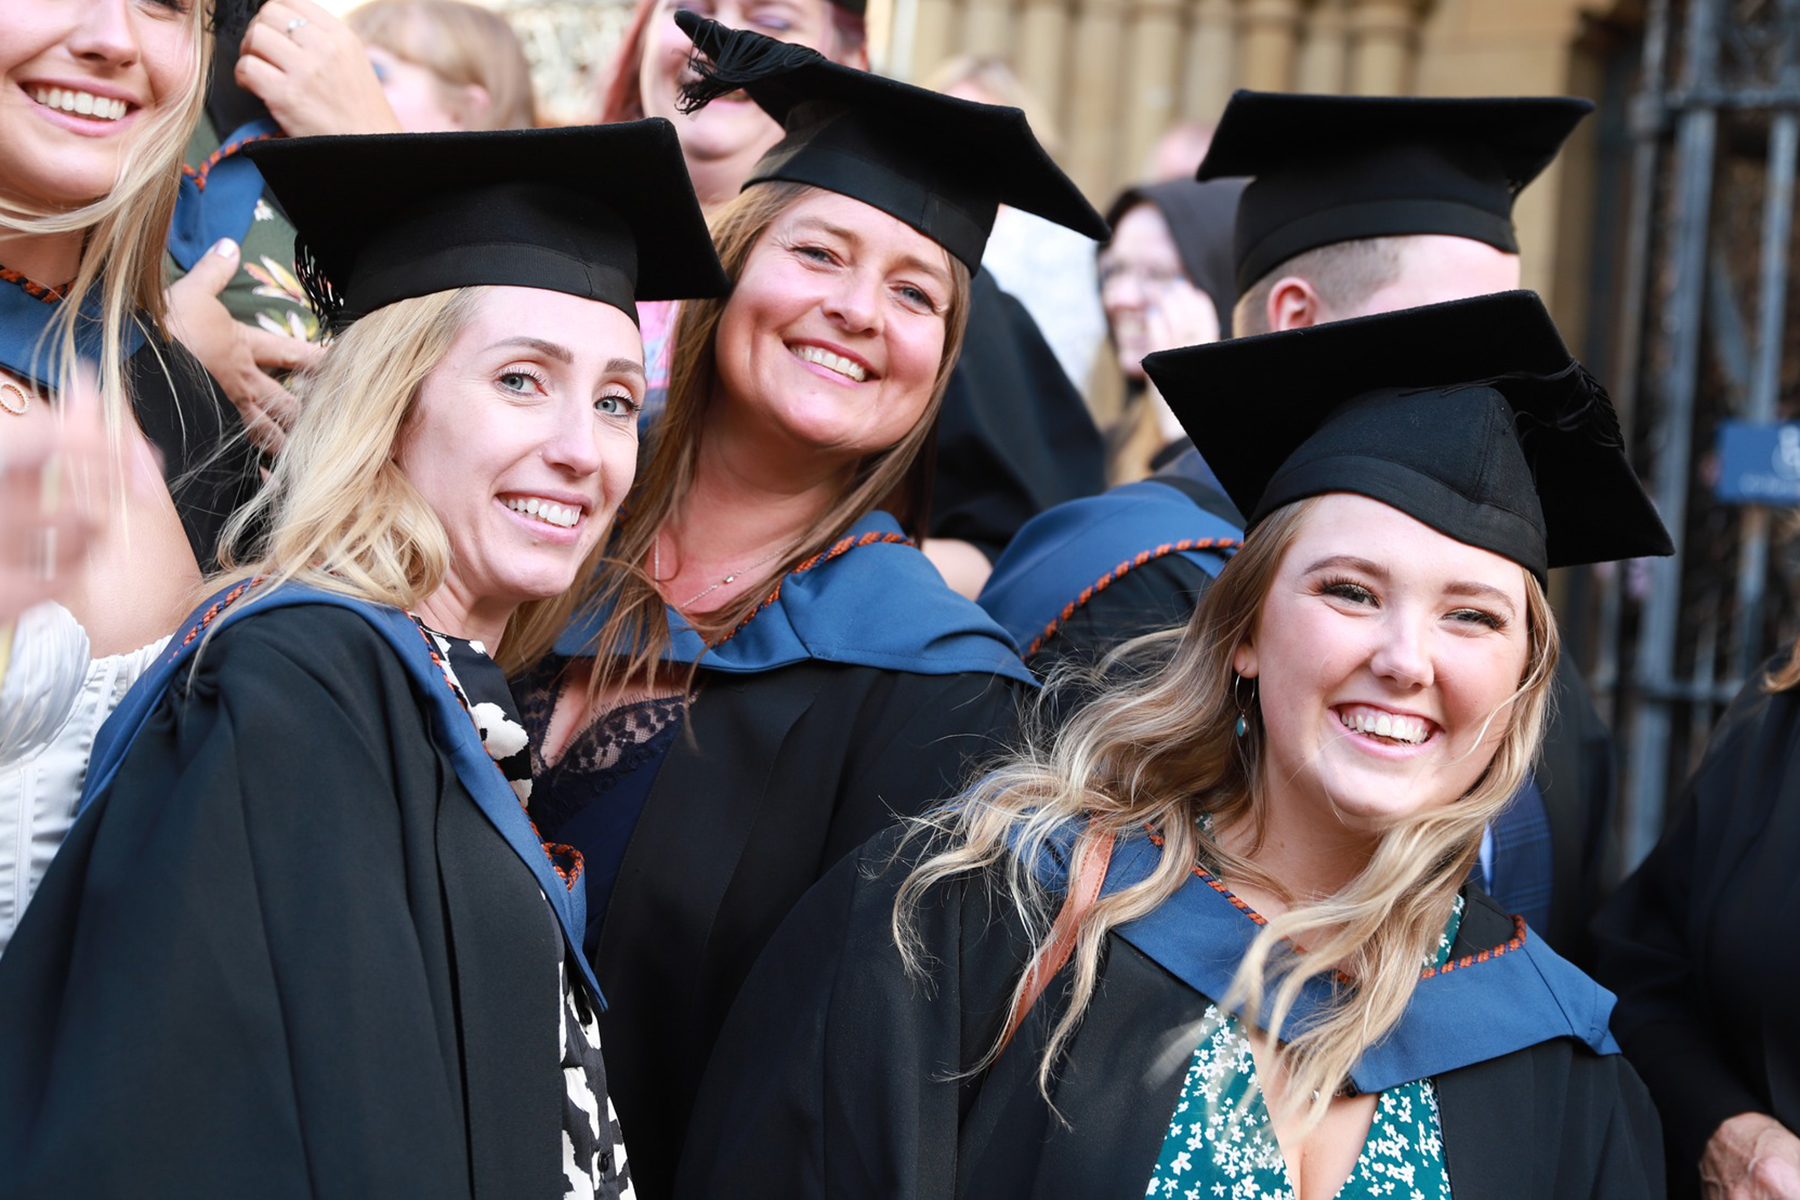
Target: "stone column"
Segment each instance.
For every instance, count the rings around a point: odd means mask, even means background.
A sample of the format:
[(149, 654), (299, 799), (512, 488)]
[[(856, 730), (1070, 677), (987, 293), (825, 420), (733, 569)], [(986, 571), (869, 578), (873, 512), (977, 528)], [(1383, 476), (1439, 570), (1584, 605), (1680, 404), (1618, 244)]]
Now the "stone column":
[(963, 32), (959, 43), (951, 47), (949, 53), (953, 56), (961, 54), (984, 56), (996, 55), (1010, 58), (1012, 16), (1010, 0), (968, 0), (963, 15)]
[(1348, 0), (1318, 0), (1307, 23), (1298, 57), (1296, 90), (1313, 93), (1342, 93), (1348, 86), (1349, 25)]
[(1072, 41), (1075, 48), (1066, 84), (1073, 98), (1068, 135), (1069, 147), (1066, 166), (1078, 186), (1101, 204), (1114, 182), (1114, 168), (1120, 132), (1120, 78), (1130, 69), (1121, 70), (1123, 0), (1080, 0)]
[(1183, 117), (1190, 120), (1213, 121), (1220, 115), (1238, 81), (1236, 69), (1237, 35), (1233, 0), (1195, 0), (1190, 10), (1191, 20), (1187, 41), (1181, 110)]
[(1072, 92), (1067, 82), (1068, 58), (1069, 12), (1066, 0), (1025, 0), (1017, 18), (1017, 33), (1013, 64), (1020, 79), (1055, 116), (1058, 134), (1065, 134), (1076, 106)]
[(914, 81), (922, 81), (955, 52), (959, 14), (955, 0), (916, 0), (915, 25), (909, 77)]
[(1351, 46), (1348, 91), (1360, 95), (1404, 95), (1412, 91), (1419, 8), (1416, 0), (1352, 0), (1349, 15)]
[(1182, 48), (1180, 0), (1134, 0), (1130, 15), (1129, 54), (1125, 72), (1123, 145), (1113, 163), (1115, 183), (1137, 177), (1139, 169), (1158, 138), (1176, 119), (1180, 56)]
[(1241, 0), (1239, 10), (1241, 82), (1243, 86), (1259, 90), (1278, 91), (1290, 90), (1293, 86), (1297, 41), (1301, 18), (1300, 0)]

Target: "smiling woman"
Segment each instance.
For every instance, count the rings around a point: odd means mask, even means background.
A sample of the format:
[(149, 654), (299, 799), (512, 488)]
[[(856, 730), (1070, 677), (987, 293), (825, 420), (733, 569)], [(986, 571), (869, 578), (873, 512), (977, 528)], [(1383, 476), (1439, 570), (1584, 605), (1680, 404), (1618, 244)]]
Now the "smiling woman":
[(784, 135), (712, 222), (730, 297), (682, 303), (667, 401), (628, 513), (577, 619), (565, 628), (533, 625), (518, 639), (527, 723), (543, 744), (532, 814), (545, 834), (579, 847), (590, 862), (587, 951), (618, 1005), (604, 1020), (609, 1068), (646, 1196), (667, 1196), (716, 1025), (766, 936), (823, 869), (894, 819), (955, 791), (969, 765), (1008, 737), (1027, 674), (1006, 636), (975, 605), (951, 592), (915, 544), (925, 525), (930, 436), (962, 341), (973, 270), (1001, 200), (1093, 232), (1099, 218), (1036, 142), (1018, 111), (956, 100), (831, 63), (815, 52), (682, 14), (677, 18), (711, 61), (692, 70), (693, 106), (749, 103)]
[[(702, 1198), (746, 1177), (783, 1196), (1409, 1196), (1469, 1200), (1660, 1194), (1655, 1115), (1605, 1029), (1610, 998), (1467, 882), (1484, 826), (1512, 796), (1535, 754), (1558, 642), (1542, 586), (1548, 566), (1668, 550), (1667, 536), (1621, 453), (1610, 403), (1571, 359), (1535, 295), (1513, 294), (1152, 355), (1145, 364), (1248, 519), (1248, 533), (1186, 627), (1140, 640), (1125, 677), (949, 805), (838, 866), (795, 909), (740, 990), (701, 1097), (677, 1194)], [(1210, 399), (1219, 393), (1260, 397), (1228, 414)]]
[[(340, 332), (270, 482), (233, 531), (267, 530), (123, 704), (98, 746), (82, 814), (0, 966), (0, 1195), (630, 1195), (630, 1177), (609, 1102), (594, 1017), (604, 1003), (580, 949), (585, 894), (579, 853), (541, 840), (524, 810), (532, 786), (518, 710), (490, 653), (508, 640), (521, 610), (556, 605), (593, 561), (633, 477), (643, 374), (634, 300), (709, 294), (725, 285), (666, 121), (600, 129), (277, 140), (254, 154), (301, 235), (314, 302)], [(346, 209), (335, 181), (348, 175), (383, 181)], [(93, 1152), (93, 1122), (115, 1126), (104, 1153)], [(632, 188), (606, 190), (611, 171), (628, 173)]]

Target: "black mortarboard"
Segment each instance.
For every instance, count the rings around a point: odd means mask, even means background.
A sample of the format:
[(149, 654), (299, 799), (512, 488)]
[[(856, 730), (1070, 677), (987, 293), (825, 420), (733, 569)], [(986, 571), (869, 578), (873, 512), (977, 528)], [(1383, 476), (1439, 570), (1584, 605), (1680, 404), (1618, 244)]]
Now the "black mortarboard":
[(1244, 291), (1279, 264), (1306, 250), (1347, 240), (1382, 236), (1444, 234), (1469, 238), (1517, 253), (1511, 210), (1516, 195), (1549, 164), (1573, 128), (1594, 106), (1587, 100), (1568, 97), (1471, 98), (1467, 99), (1276, 94), (1239, 90), (1229, 102), (1196, 178), (1255, 176), (1240, 204), (1235, 240), (1238, 284)]
[(1106, 223), (1040, 145), (1019, 109), (962, 100), (832, 62), (815, 51), (677, 11), (674, 18), (702, 55), (693, 62), (700, 79), (683, 87), (685, 112), (740, 88), (785, 128), (785, 137), (754, 166), (746, 186), (775, 179), (810, 184), (866, 202), (928, 236), (973, 270), (979, 265), (999, 204), (1035, 213), (1099, 241), (1107, 236)]
[(655, 118), (606, 126), (527, 130), (336, 136), (267, 140), (244, 147), (296, 228), (298, 273), (322, 321), (335, 328), (394, 301), (466, 286), (511, 285), (559, 291), (611, 304), (636, 319), (636, 301), (720, 295), (728, 289), (670, 122)]
[(1453, 538), (1517, 561), (1543, 579), (1547, 568), (1674, 552), (1667, 532), (1624, 454), (1616, 413), (1603, 388), (1572, 358), (1536, 293), (1516, 291), (1152, 354), (1143, 365), (1251, 527), (1282, 506), (1326, 492), (1351, 492), (1382, 501)]

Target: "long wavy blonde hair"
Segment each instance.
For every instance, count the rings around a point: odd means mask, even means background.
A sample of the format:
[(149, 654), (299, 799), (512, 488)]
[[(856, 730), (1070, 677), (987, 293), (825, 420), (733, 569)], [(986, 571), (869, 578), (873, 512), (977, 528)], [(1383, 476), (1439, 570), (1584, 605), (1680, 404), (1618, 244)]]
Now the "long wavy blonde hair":
[[(301, 414), (264, 489), (231, 519), (221, 540), (227, 548), (255, 539), (251, 555), (226, 560), (221, 577), (261, 576), (255, 595), (288, 580), (411, 611), (440, 588), (451, 561), (450, 539), (439, 518), (396, 463), (393, 453), (414, 411), (422, 382), (439, 365), (488, 288), (468, 287), (397, 301), (363, 316), (338, 337), (318, 369), (300, 383)], [(542, 599), (521, 605), (508, 624), (508, 634), (537, 608), (559, 602)]]
[[(1072, 1001), (1056, 1023), (1038, 1071), (1040, 1088), (1049, 1096), (1058, 1054), (1077, 1028), (1096, 986), (1107, 933), (1168, 901), (1198, 863), (1223, 880), (1248, 880), (1285, 897), (1287, 889), (1249, 858), (1232, 853), (1202, 827), (1203, 815), (1219, 830), (1243, 821), (1258, 835), (1265, 789), (1263, 732), (1253, 713), (1245, 737), (1236, 737), (1233, 654), (1253, 634), (1283, 556), (1317, 501), (1304, 500), (1278, 511), (1258, 527), (1208, 590), (1188, 626), (1130, 642), (1101, 665), (1125, 676), (1070, 718), (1059, 734), (1038, 728), (1015, 755), (986, 775), (963, 798), (914, 825), (926, 853), (899, 890), (892, 930), (910, 970), (923, 975), (928, 966), (917, 934), (916, 911), (935, 884), (993, 870), (1041, 955), (1059, 899), (1039, 884), (1029, 866), (1072, 821), (1084, 827), (1068, 857), (1077, 863), (1097, 835), (1137, 836), (1148, 824), (1164, 839), (1160, 860), (1146, 879), (1096, 901), (1078, 928)], [(1298, 903), (1262, 927), (1239, 966), (1229, 995), (1213, 998), (1227, 1011), (1271, 1014), (1268, 1028), (1281, 1028), (1308, 980), (1348, 975), (1327, 1015), (1277, 1050), (1278, 1071), (1289, 1081), (1276, 1116), (1304, 1115), (1316, 1123), (1364, 1050), (1382, 1039), (1399, 1020), (1478, 852), (1482, 831), (1521, 786), (1539, 743), (1559, 642), (1543, 588), (1526, 572), (1528, 655), (1517, 689), (1494, 718), (1506, 722), (1491, 763), (1460, 801), (1419, 811), (1383, 834), (1367, 866), (1342, 890), (1324, 901)], [(998, 1041), (975, 1069), (992, 1064)], [(1026, 993), (1022, 977), (1013, 1002)]]
[(82, 247), (74, 279), (35, 281), (62, 289), (64, 297), (35, 352), (40, 360), (55, 364), (53, 388), (66, 392), (80, 367), (77, 336), (84, 326), (82, 298), (98, 308), (99, 360), (95, 364), (105, 419), (116, 445), (131, 410), (126, 384), (126, 342), (135, 322), (166, 334), (165, 269), (166, 241), (174, 210), (186, 146), (201, 115), (213, 41), (204, 31), (211, 4), (193, 3), (182, 16), (191, 36), (190, 66), (181, 91), (162, 100), (126, 149), (115, 184), (107, 193), (73, 209), (56, 209), (0, 199), (0, 230), (25, 235), (83, 234)]
[[(591, 695), (613, 688), (648, 685), (669, 643), (665, 603), (645, 569), (658, 533), (691, 489), (718, 379), (714, 339), (730, 298), (684, 300), (670, 337), (672, 352), (667, 401), (635, 488), (619, 518), (619, 527), (598, 587), (599, 602), (612, 610), (593, 650), (597, 667), (591, 676)], [(916, 537), (929, 477), (922, 466), (949, 378), (961, 349), (969, 305), (970, 273), (961, 262), (947, 255), (952, 281), (942, 357), (922, 416), (897, 444), (864, 457), (820, 517), (773, 561), (746, 592), (714, 613), (692, 615), (696, 630), (710, 641), (723, 637), (752, 616), (778, 581), (803, 561), (825, 550), (857, 521), (876, 508), (889, 508)], [(720, 210), (710, 225), (721, 262), (734, 284), (764, 232), (786, 211), (820, 189), (780, 180), (751, 186)], [(520, 625), (515, 648), (501, 659), (510, 670), (529, 664), (549, 649), (570, 613), (587, 599), (573, 596), (560, 609), (544, 608)]]

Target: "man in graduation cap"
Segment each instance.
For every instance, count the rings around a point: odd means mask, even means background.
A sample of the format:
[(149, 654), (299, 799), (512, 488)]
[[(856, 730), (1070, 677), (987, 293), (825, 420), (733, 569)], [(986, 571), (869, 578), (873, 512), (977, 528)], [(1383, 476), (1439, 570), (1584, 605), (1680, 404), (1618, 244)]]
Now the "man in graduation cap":
[[(1291, 329), (1514, 288), (1520, 279), (1519, 248), (1510, 213), (1517, 194), (1545, 168), (1592, 103), (1569, 97), (1462, 99), (1291, 95), (1238, 91), (1228, 106), (1198, 178), (1253, 177), (1237, 208), (1234, 252), (1240, 297), (1232, 316), (1235, 336)], [(1208, 473), (1190, 446), (1156, 477), (1048, 511), (1024, 529), (1000, 562), (980, 601), (1016, 637), (1040, 676), (1064, 660), (1091, 662), (1136, 635), (1182, 624), (1241, 534), (1227, 498), (1197, 479)], [(1610, 738), (1572, 667), (1563, 667), (1540, 773), (1494, 830), (1481, 858), (1485, 883), (1577, 961), (1585, 960), (1587, 923), (1611, 871), (1610, 817), (1614, 788)], [(1226, 404), (1258, 406), (1256, 395), (1231, 395), (1188, 410), (1188, 431)]]

